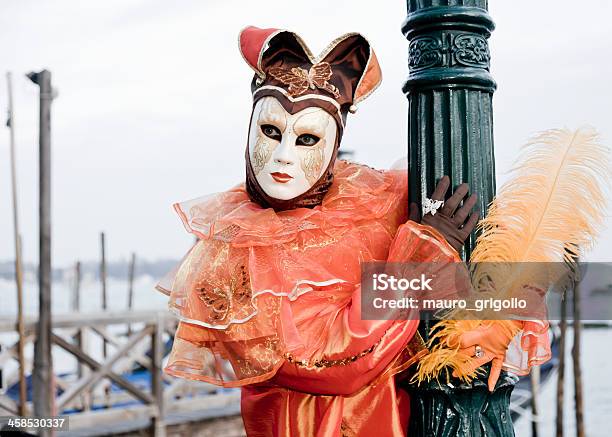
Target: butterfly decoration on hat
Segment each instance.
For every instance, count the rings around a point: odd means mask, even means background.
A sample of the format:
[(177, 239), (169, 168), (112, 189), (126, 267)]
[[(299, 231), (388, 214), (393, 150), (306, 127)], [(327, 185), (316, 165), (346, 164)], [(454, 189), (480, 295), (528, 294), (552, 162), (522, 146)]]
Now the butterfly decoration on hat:
[(295, 96), (301, 95), (310, 89), (314, 90), (318, 88), (327, 91), (332, 94), (335, 98), (339, 98), (340, 94), (337, 88), (332, 84), (328, 82), (332, 75), (332, 70), (330, 64), (326, 62), (320, 62), (312, 66), (308, 71), (299, 67), (294, 67), (290, 69), (279, 67), (269, 68), (268, 73), (276, 79), (289, 86), (288, 91), (290, 95)]
[(252, 87), (253, 96), (256, 100), (268, 94), (294, 102), (311, 99), (313, 103), (324, 101), (332, 105), (338, 117), (342, 119), (342, 124), (347, 112), (355, 112), (357, 104), (370, 95), (381, 84), (382, 74), (377, 58), (368, 41), (360, 33), (348, 33), (333, 40), (318, 56), (314, 56), (301, 37), (290, 31), (272, 28), (266, 29), (249, 26), (241, 31), (239, 38), (239, 47), (244, 59), (255, 72)]

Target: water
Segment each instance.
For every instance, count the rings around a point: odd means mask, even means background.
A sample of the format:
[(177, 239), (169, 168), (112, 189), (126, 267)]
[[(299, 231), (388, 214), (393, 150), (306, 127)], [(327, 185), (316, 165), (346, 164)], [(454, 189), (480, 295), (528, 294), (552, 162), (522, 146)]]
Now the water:
[[(583, 410), (586, 434), (590, 437), (609, 437), (612, 433), (609, 420), (612, 412), (612, 329), (585, 329), (581, 338), (581, 363), (583, 379)], [(556, 370), (551, 378), (541, 388), (539, 398), (540, 419), (539, 426), (539, 435), (546, 437), (555, 435), (557, 388), (557, 375)], [(566, 362), (564, 396), (564, 428), (566, 437), (575, 435), (574, 383), (571, 353), (571, 347), (573, 343), (573, 331), (569, 328), (566, 343)], [(531, 436), (531, 422), (526, 418), (520, 418), (515, 425), (517, 437)]]
[[(150, 310), (166, 308), (167, 297), (159, 292), (154, 288), (158, 280), (148, 275), (143, 275), (136, 278), (134, 282), (134, 310)], [(92, 312), (99, 311), (102, 305), (102, 294), (100, 282), (91, 275), (86, 275), (81, 281), (80, 302), (81, 312)], [(73, 293), (73, 282), (70, 276), (62, 280), (53, 282), (52, 289), (52, 310), (54, 314), (70, 313)], [(128, 306), (128, 286), (127, 281), (114, 278), (107, 278), (107, 297), (108, 309), (112, 311), (126, 310)], [(0, 317), (14, 317), (16, 313), (16, 301), (15, 282), (0, 278)], [(33, 277), (24, 282), (24, 310), (26, 315), (36, 315), (38, 311), (38, 286)]]

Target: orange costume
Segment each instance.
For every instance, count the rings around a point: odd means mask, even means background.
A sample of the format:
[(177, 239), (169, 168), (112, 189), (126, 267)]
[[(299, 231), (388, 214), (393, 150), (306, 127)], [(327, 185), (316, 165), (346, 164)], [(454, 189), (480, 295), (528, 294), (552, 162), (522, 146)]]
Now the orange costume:
[[(407, 175), (405, 171), (380, 171), (336, 159), (348, 112), (375, 90), (381, 79), (380, 66), (367, 40), (359, 34), (347, 34), (335, 40), (316, 58), (297, 34), (281, 30), (249, 27), (239, 37), (241, 54), (255, 72), (252, 83), (253, 107), (246, 151), (246, 181), (230, 191), (174, 205), (187, 230), (199, 239), (177, 268), (157, 286), (170, 297), (169, 306), (180, 320), (166, 372), (173, 375), (242, 389), (241, 411), (248, 436), (405, 436), (410, 412), (408, 394), (396, 386), (396, 376), (428, 353), (417, 333), (418, 313), (395, 315), (392, 310), (376, 320), (362, 320), (362, 263), (371, 262), (435, 263), (441, 267), (461, 260), (456, 251), (435, 228), (408, 220)], [(466, 337), (479, 343), (456, 342), (469, 359), (473, 349), (483, 347), (501, 369), (505, 343), (523, 326), (513, 325), (492, 340), (480, 331)], [(526, 329), (516, 360), (518, 371), (533, 361), (533, 354), (546, 355), (547, 350), (534, 340), (542, 337), (544, 326), (537, 333)], [(436, 292), (439, 297), (454, 292), (457, 284), (446, 281)], [(439, 363), (435, 359), (423, 362), (436, 369)], [(488, 350), (486, 345), (500, 343), (501, 347)], [(527, 349), (529, 363), (522, 359)], [(472, 372), (471, 360), (465, 366)]]
[(248, 436), (342, 436), (363, 435), (402, 436), (406, 433), (409, 411), (408, 393), (396, 387), (394, 375), (410, 366), (426, 352), (416, 333), (418, 320), (361, 320), (360, 295), (361, 263), (371, 261), (453, 262), (459, 259), (457, 254), (433, 228), (406, 220), (407, 182), (405, 171), (379, 171), (360, 165), (337, 161), (334, 170), (334, 182), (321, 205), (276, 212), (250, 201), (243, 185), (224, 193), (175, 205), (185, 227), (199, 239), (175, 272), (160, 284), (160, 289), (170, 294), (170, 307), (181, 319), (166, 372), (173, 375), (209, 382), (227, 387), (242, 387), (242, 413)]

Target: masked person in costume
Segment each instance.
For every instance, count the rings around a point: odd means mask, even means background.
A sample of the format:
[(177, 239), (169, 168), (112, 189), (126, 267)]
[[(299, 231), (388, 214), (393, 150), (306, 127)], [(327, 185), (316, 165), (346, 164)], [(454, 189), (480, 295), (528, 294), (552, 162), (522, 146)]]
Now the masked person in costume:
[(469, 196), (465, 183), (448, 197), (449, 178), (442, 178), (420, 219), (414, 204), (408, 218), (407, 178), (406, 171), (381, 171), (336, 159), (348, 114), (380, 85), (381, 71), (373, 50), (361, 34), (347, 34), (336, 39), (316, 58), (298, 35), (287, 31), (249, 27), (242, 31), (239, 40), (241, 54), (255, 73), (252, 83), (253, 107), (245, 156), (246, 182), (226, 192), (174, 205), (187, 230), (199, 239), (176, 269), (157, 286), (170, 296), (170, 307), (180, 320), (166, 372), (176, 376), (242, 389), (241, 411), (248, 436), (405, 436), (409, 412), (408, 394), (396, 386), (395, 376), (427, 353), (417, 334), (418, 316), (405, 320), (361, 320), (360, 263), (371, 261), (459, 262), (458, 251), (476, 224), (475, 195)]

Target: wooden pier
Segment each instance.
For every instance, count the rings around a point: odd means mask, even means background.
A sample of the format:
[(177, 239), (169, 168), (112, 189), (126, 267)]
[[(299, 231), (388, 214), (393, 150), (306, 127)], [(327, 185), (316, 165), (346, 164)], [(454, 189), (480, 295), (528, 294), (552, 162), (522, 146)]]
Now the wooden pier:
[[(239, 414), (239, 391), (222, 389), (209, 384), (175, 378), (163, 373), (162, 367), (177, 325), (176, 320), (168, 312), (140, 311), (79, 313), (52, 316), (50, 338), (54, 363), (73, 364), (71, 372), (63, 368), (55, 371), (54, 384), (54, 401), (51, 407), (55, 415), (66, 414), (70, 416), (70, 431), (61, 433), (67, 436), (132, 435), (214, 435), (223, 428), (223, 435), (233, 436), (244, 435)], [(18, 415), (19, 402), (7, 394), (7, 388), (14, 387), (19, 381), (18, 368), (15, 364), (18, 358), (18, 337), (11, 341), (2, 340), (17, 332), (15, 319), (0, 318), (0, 368), (3, 368), (0, 395), (0, 416)], [(33, 344), (36, 336), (37, 319), (27, 317), (24, 322), (25, 364), (27, 379), (31, 380)], [(31, 414), (33, 408), (31, 396), (25, 408)], [(102, 344), (106, 344), (107, 357), (102, 354)]]

